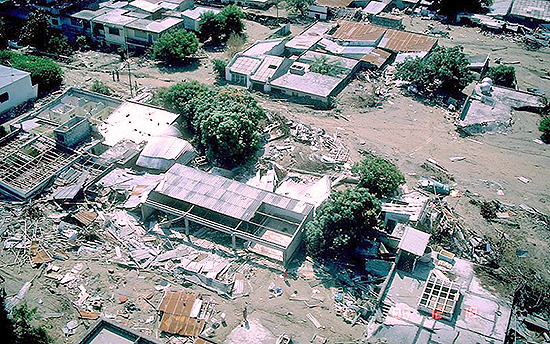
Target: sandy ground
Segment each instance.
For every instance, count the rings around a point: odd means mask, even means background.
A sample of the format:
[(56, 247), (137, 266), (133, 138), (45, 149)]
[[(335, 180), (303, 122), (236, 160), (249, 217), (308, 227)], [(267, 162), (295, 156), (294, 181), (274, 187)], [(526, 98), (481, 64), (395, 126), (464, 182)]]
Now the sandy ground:
[[(539, 137), (538, 127), (539, 116), (528, 112), (515, 112), (514, 118), (515, 123), (508, 134), (490, 134), (472, 139), (461, 138), (455, 130), (454, 117), (445, 109), (423, 105), (394, 89), (390, 98), (377, 108), (358, 107), (358, 96), (370, 88), (366, 81), (354, 80), (343, 92), (336, 108), (328, 111), (321, 111), (283, 101), (277, 101), (258, 93), (258, 100), (265, 108), (288, 118), (326, 129), (330, 133), (338, 132), (351, 150), (350, 159), (355, 162), (360, 159), (360, 151), (373, 151), (394, 161), (406, 175), (409, 188), (414, 187), (419, 176), (427, 174), (420, 166), (427, 158), (433, 158), (450, 171), (456, 179), (453, 187), (463, 192), (467, 190), (489, 199), (497, 199), (510, 204), (526, 203), (546, 213), (550, 213), (550, 186), (548, 175), (550, 164), (550, 146), (537, 144), (533, 140)], [(334, 341), (346, 341), (361, 337), (363, 326), (352, 327), (333, 314), (330, 289), (321, 285), (314, 287), (328, 297), (322, 306), (310, 309), (301, 302), (286, 299), (296, 289), (299, 295), (311, 295), (312, 289), (304, 279), (290, 280), (290, 286), (283, 284), (280, 273), (262, 269), (256, 271), (251, 280), (254, 288), (249, 298), (233, 301), (227, 301), (201, 289), (196, 289), (208, 297), (213, 297), (227, 314), (227, 327), (222, 326), (217, 332), (215, 339), (238, 338), (242, 319), (242, 303), (248, 302), (250, 322), (266, 335), (276, 337), (283, 332), (289, 333), (300, 343), (306, 343), (316, 331), (305, 315), (311, 312), (326, 328), (320, 332)], [(97, 292), (104, 296), (108, 313), (123, 314), (124, 306), (117, 302), (118, 296), (124, 294), (142, 310), (130, 312), (129, 317), (116, 315), (116, 320), (154, 336), (158, 318), (152, 323), (145, 323), (154, 308), (143, 297), (162, 281), (162, 277), (152, 272), (139, 273), (118, 268), (110, 274), (108, 262), (98, 258), (84, 260), (87, 277), (100, 279)], [(506, 61), (517, 61), (518, 84), (521, 89), (532, 87), (541, 89), (550, 95), (550, 82), (539, 77), (550, 64), (550, 50), (528, 52), (508, 37), (496, 37), (484, 35), (475, 28), (451, 27), (451, 39), (440, 39), (443, 45), (464, 44), (466, 53), (490, 52), (492, 61), (499, 57)], [(209, 59), (215, 57), (228, 58), (224, 52), (205, 52), (206, 57), (188, 66), (169, 67), (149, 62), (145, 58), (135, 57), (130, 60), (133, 78), (140, 88), (154, 88), (166, 87), (183, 80), (197, 80), (211, 85), (216, 82)], [(39, 317), (58, 342), (73, 342), (76, 335), (65, 340), (60, 327), (76, 317), (71, 301), (76, 297), (58, 285), (40, 276), (29, 291), (26, 301), (33, 307), (38, 307)], [(102, 80), (114, 89), (117, 96), (126, 98), (130, 95), (126, 73), (121, 73), (119, 82), (112, 82), (110, 71), (125, 68), (118, 56), (94, 52), (77, 54), (77, 61), (64, 66), (66, 86), (89, 88), (94, 80)], [(533, 225), (523, 225), (520, 229), (508, 229), (514, 236), (517, 247), (527, 247), (534, 257), (539, 256), (542, 262), (549, 262), (548, 233)], [(5, 253), (1, 253), (3, 275), (8, 277), (7, 288), (9, 294), (14, 295), (37, 271), (27, 265), (7, 266), (14, 260)], [(494, 229), (480, 218), (477, 207), (470, 205), (466, 196), (450, 199), (469, 226), (488, 234), (494, 233)], [(248, 43), (268, 36), (273, 30), (255, 23), (247, 22)], [(404, 20), (408, 30), (423, 32), (431, 22), (414, 18)], [(283, 297), (268, 299), (267, 285), (272, 281), (284, 289)], [(82, 333), (91, 322), (83, 321), (77, 329), (77, 335)], [(57, 263), (68, 270), (76, 261)], [(159, 301), (161, 293), (157, 291), (150, 301), (154, 304)], [(465, 160), (452, 163), (449, 157), (464, 156)], [(528, 185), (518, 181), (518, 175), (530, 179)], [(496, 182), (504, 191), (504, 196), (497, 195)], [(237, 327), (237, 333), (230, 334)]]

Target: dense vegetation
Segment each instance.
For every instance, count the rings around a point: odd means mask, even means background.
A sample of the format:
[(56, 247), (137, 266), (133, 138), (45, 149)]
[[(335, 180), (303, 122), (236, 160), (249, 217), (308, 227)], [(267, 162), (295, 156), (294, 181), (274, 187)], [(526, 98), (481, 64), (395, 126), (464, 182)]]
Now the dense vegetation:
[(55, 54), (68, 55), (72, 53), (72, 48), (69, 43), (68, 39), (59, 32), (49, 27), (48, 19), (49, 15), (43, 11), (35, 11), (30, 13), (28, 18), (21, 30), (19, 38), (21, 44), (36, 47), (37, 49)]
[(24, 55), (10, 51), (4, 50), (0, 52), (0, 63), (6, 65), (10, 65), (14, 68), (26, 71), (31, 73), (31, 77), (33, 84), (38, 84), (38, 92), (41, 94), (57, 88), (63, 83), (63, 73), (60, 67), (52, 60), (48, 58)]
[(322, 56), (320, 57), (315, 57), (310, 67), (310, 71), (321, 74), (331, 76), (336, 76), (340, 74), (341, 62), (338, 60), (332, 61), (331, 62), (327, 56)]
[(489, 67), (488, 71), (486, 76), (492, 79), (493, 83), (497, 85), (513, 88), (516, 86), (516, 81), (515, 68), (512, 66), (499, 65), (494, 67), (493, 66)]
[(263, 109), (258, 105), (256, 101), (248, 92), (225, 88), (220, 89), (210, 88), (200, 83), (194, 81), (178, 83), (156, 96), (156, 102), (170, 110), (181, 114), (189, 129), (196, 134), (196, 141), (200, 149), (204, 151), (209, 158), (221, 166), (231, 168), (243, 163), (255, 153), (259, 148), (261, 137), (259, 130), (260, 122), (265, 116)]
[(26, 304), (13, 309), (10, 318), (5, 308), (4, 290), (0, 290), (0, 331), (4, 343), (21, 344), (45, 344), (52, 343), (53, 341), (42, 327), (36, 327), (32, 326), (31, 322), (36, 310), (36, 309), (29, 310)]
[(307, 224), (305, 239), (307, 251), (311, 256), (336, 258), (346, 256), (359, 244), (361, 239), (368, 236), (378, 225), (378, 219), (381, 209), (381, 202), (365, 188), (349, 188), (342, 191), (333, 192), (316, 210), (314, 219)]
[(449, 48), (445, 47), (436, 47), (433, 52), (424, 58), (408, 59), (397, 65), (396, 77), (400, 79), (409, 82), (422, 94), (427, 95), (436, 92), (447, 92), (453, 94), (459, 92), (473, 80), (473, 76), (468, 68), (469, 62), (466, 56), (463, 52), (461, 45)]
[(240, 35), (244, 30), (244, 24), (243, 20), (245, 16), (241, 9), (234, 5), (230, 5), (223, 8), (220, 12), (216, 14), (210, 11), (202, 14), (199, 20), (199, 36), (202, 41), (206, 41), (210, 40), (211, 43), (218, 44), (227, 41), (231, 35)]
[(152, 48), (152, 57), (155, 59), (170, 63), (179, 62), (184, 60), (195, 53), (198, 49), (199, 43), (195, 34), (184, 29), (179, 29), (164, 33), (154, 44)]
[(550, 143), (550, 115), (541, 120), (539, 127), (540, 132), (542, 133), (541, 138), (545, 143)]
[(214, 59), (212, 60), (213, 66), (214, 72), (215, 72), (217, 76), (221, 79), (225, 79), (225, 70), (228, 64), (228, 61), (219, 59)]
[(371, 193), (379, 197), (389, 196), (401, 185), (405, 183), (405, 178), (401, 171), (392, 163), (387, 161), (382, 158), (369, 154), (362, 161), (358, 162), (353, 166), (352, 171), (354, 174), (358, 175), (360, 179), (359, 186), (367, 189)]
[(455, 16), (459, 12), (463, 12), (478, 13), (489, 7), (493, 1), (491, 0), (464, 0), (460, 1), (454, 0), (434, 0), (433, 6), (442, 14), (451, 16)]

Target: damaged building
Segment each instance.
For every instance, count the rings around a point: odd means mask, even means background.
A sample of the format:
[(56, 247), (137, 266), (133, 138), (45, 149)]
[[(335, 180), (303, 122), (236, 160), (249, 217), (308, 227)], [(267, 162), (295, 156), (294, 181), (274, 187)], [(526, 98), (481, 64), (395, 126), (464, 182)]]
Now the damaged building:
[(229, 235), (232, 240), (232, 246), (236, 249), (236, 240), (241, 239), (250, 243), (250, 250), (254, 252), (284, 263), (288, 263), (301, 242), (305, 225), (313, 216), (313, 205), (287, 197), (263, 190), (223, 177), (214, 175), (186, 166), (175, 164), (166, 173), (164, 178), (154, 190), (150, 192), (142, 208), (143, 219), (147, 218), (156, 210), (179, 217), (179, 221), (184, 221), (186, 234), (188, 234), (192, 222)]

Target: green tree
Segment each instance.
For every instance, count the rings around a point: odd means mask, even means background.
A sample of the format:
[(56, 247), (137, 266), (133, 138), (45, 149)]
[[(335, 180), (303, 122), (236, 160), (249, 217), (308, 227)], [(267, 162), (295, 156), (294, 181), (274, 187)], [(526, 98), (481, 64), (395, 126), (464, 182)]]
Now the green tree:
[(550, 143), (550, 116), (548, 116), (541, 120), (539, 127), (540, 132), (542, 133), (541, 138), (545, 143)]
[(103, 82), (99, 80), (94, 80), (94, 81), (90, 89), (91, 91), (109, 96), (112, 95), (113, 92), (111, 88)]
[(27, 305), (23, 303), (23, 305), (12, 310), (12, 321), (15, 338), (14, 343), (21, 344), (47, 344), (53, 342), (45, 330), (41, 327), (34, 327), (31, 323), (33, 317), (36, 312), (36, 309), (28, 309)]
[(182, 82), (172, 86), (162, 94), (160, 104), (165, 108), (176, 113), (180, 114), (190, 129), (194, 131), (192, 125), (195, 118), (196, 110), (197, 106), (202, 102), (208, 102), (213, 96), (207, 86), (196, 81), (191, 81), (189, 82)]
[(378, 197), (390, 196), (400, 185), (404, 184), (405, 180), (404, 176), (400, 170), (392, 163), (387, 161), (380, 157), (369, 154), (361, 161), (355, 164), (352, 169), (352, 173), (358, 175), (360, 179), (359, 186), (367, 188), (370, 192)]
[(316, 210), (314, 219), (306, 225), (305, 241), (307, 250), (310, 255), (318, 257), (331, 257), (335, 258), (348, 255), (359, 242), (363, 238), (367, 236), (378, 226), (381, 207), (380, 201), (365, 188), (349, 188), (342, 191), (333, 192)]
[(319, 57), (315, 57), (313, 61), (310, 66), (310, 71), (321, 74), (331, 76), (336, 76), (340, 74), (341, 63), (340, 60), (335, 60), (331, 61), (327, 56), (323, 56)]
[(516, 81), (515, 68), (512, 66), (499, 65), (495, 67), (490, 67), (487, 72), (487, 77), (491, 78), (494, 84), (497, 85), (513, 88), (516, 86)]
[(300, 13), (300, 15), (304, 16), (308, 10), (310, 6), (314, 4), (316, 0), (287, 0), (286, 3), (286, 8), (289, 12), (294, 13)]
[(465, 12), (476, 13), (480, 12), (484, 9), (490, 7), (492, 0), (464, 0), (460, 1), (452, 0), (435, 0), (433, 6), (441, 13), (450, 16), (455, 16), (459, 12)]
[(73, 50), (67, 38), (60, 33), (56, 31), (50, 31), (50, 34), (47, 46), (45, 47), (46, 51), (54, 54), (61, 55), (69, 55), (73, 53)]
[(31, 79), (33, 84), (38, 84), (38, 92), (41, 94), (52, 90), (59, 87), (63, 81), (63, 73), (60, 67), (52, 60), (48, 58), (28, 55), (28, 56), (23, 55), (10, 51), (4, 50), (0, 52), (0, 63), (10, 65), (14, 68), (26, 71), (31, 73)]
[(195, 53), (198, 49), (199, 42), (195, 34), (179, 28), (178, 30), (170, 31), (163, 34), (153, 45), (152, 58), (170, 63), (178, 61), (181, 61)]
[(258, 123), (250, 117), (243, 113), (229, 112), (218, 109), (200, 122), (200, 131), (201, 143), (205, 148), (207, 156), (212, 160), (218, 162), (221, 166), (229, 168), (237, 166), (244, 162), (258, 150), (261, 138), (257, 129)]
[(244, 30), (245, 26), (243, 20), (245, 18), (245, 14), (242, 12), (241, 8), (235, 5), (230, 5), (224, 7), (219, 14), (223, 18), (224, 28), (224, 40), (227, 40), (231, 34), (236, 34), (240, 35)]
[(427, 57), (423, 58), (408, 59), (397, 65), (396, 77), (402, 80), (410, 82), (420, 93), (429, 94), (439, 91), (454, 93), (459, 92), (473, 80), (473, 76), (468, 68), (469, 64), (468, 60), (462, 50), (461, 45), (449, 48), (443, 47), (437, 47)]
[(225, 70), (228, 64), (228, 61), (219, 59), (213, 59), (212, 62), (214, 71), (220, 79), (225, 79)]
[(41, 50), (44, 50), (48, 43), (50, 38), (50, 33), (48, 20), (49, 16), (46, 12), (39, 10), (30, 13), (28, 19), (25, 23), (21, 30), (20, 40), (23, 45), (28, 45), (33, 46)]
[(88, 39), (85, 35), (79, 35), (81, 36), (77, 36), (75, 42), (77, 48), (81, 51), (86, 51), (90, 49), (90, 45)]
[(209, 12), (202, 13), (199, 20), (199, 36), (203, 42), (209, 40), (214, 44), (218, 44), (223, 41), (224, 36), (224, 32), (225, 25), (223, 17), (211, 11), (207, 11)]

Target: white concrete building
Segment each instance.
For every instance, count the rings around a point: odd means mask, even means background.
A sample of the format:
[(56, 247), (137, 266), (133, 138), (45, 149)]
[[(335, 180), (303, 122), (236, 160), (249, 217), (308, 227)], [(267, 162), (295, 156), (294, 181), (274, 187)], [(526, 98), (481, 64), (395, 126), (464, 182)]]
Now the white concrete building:
[(37, 93), (38, 85), (32, 85), (30, 73), (6, 66), (0, 65), (0, 114), (29, 100), (37, 97)]

